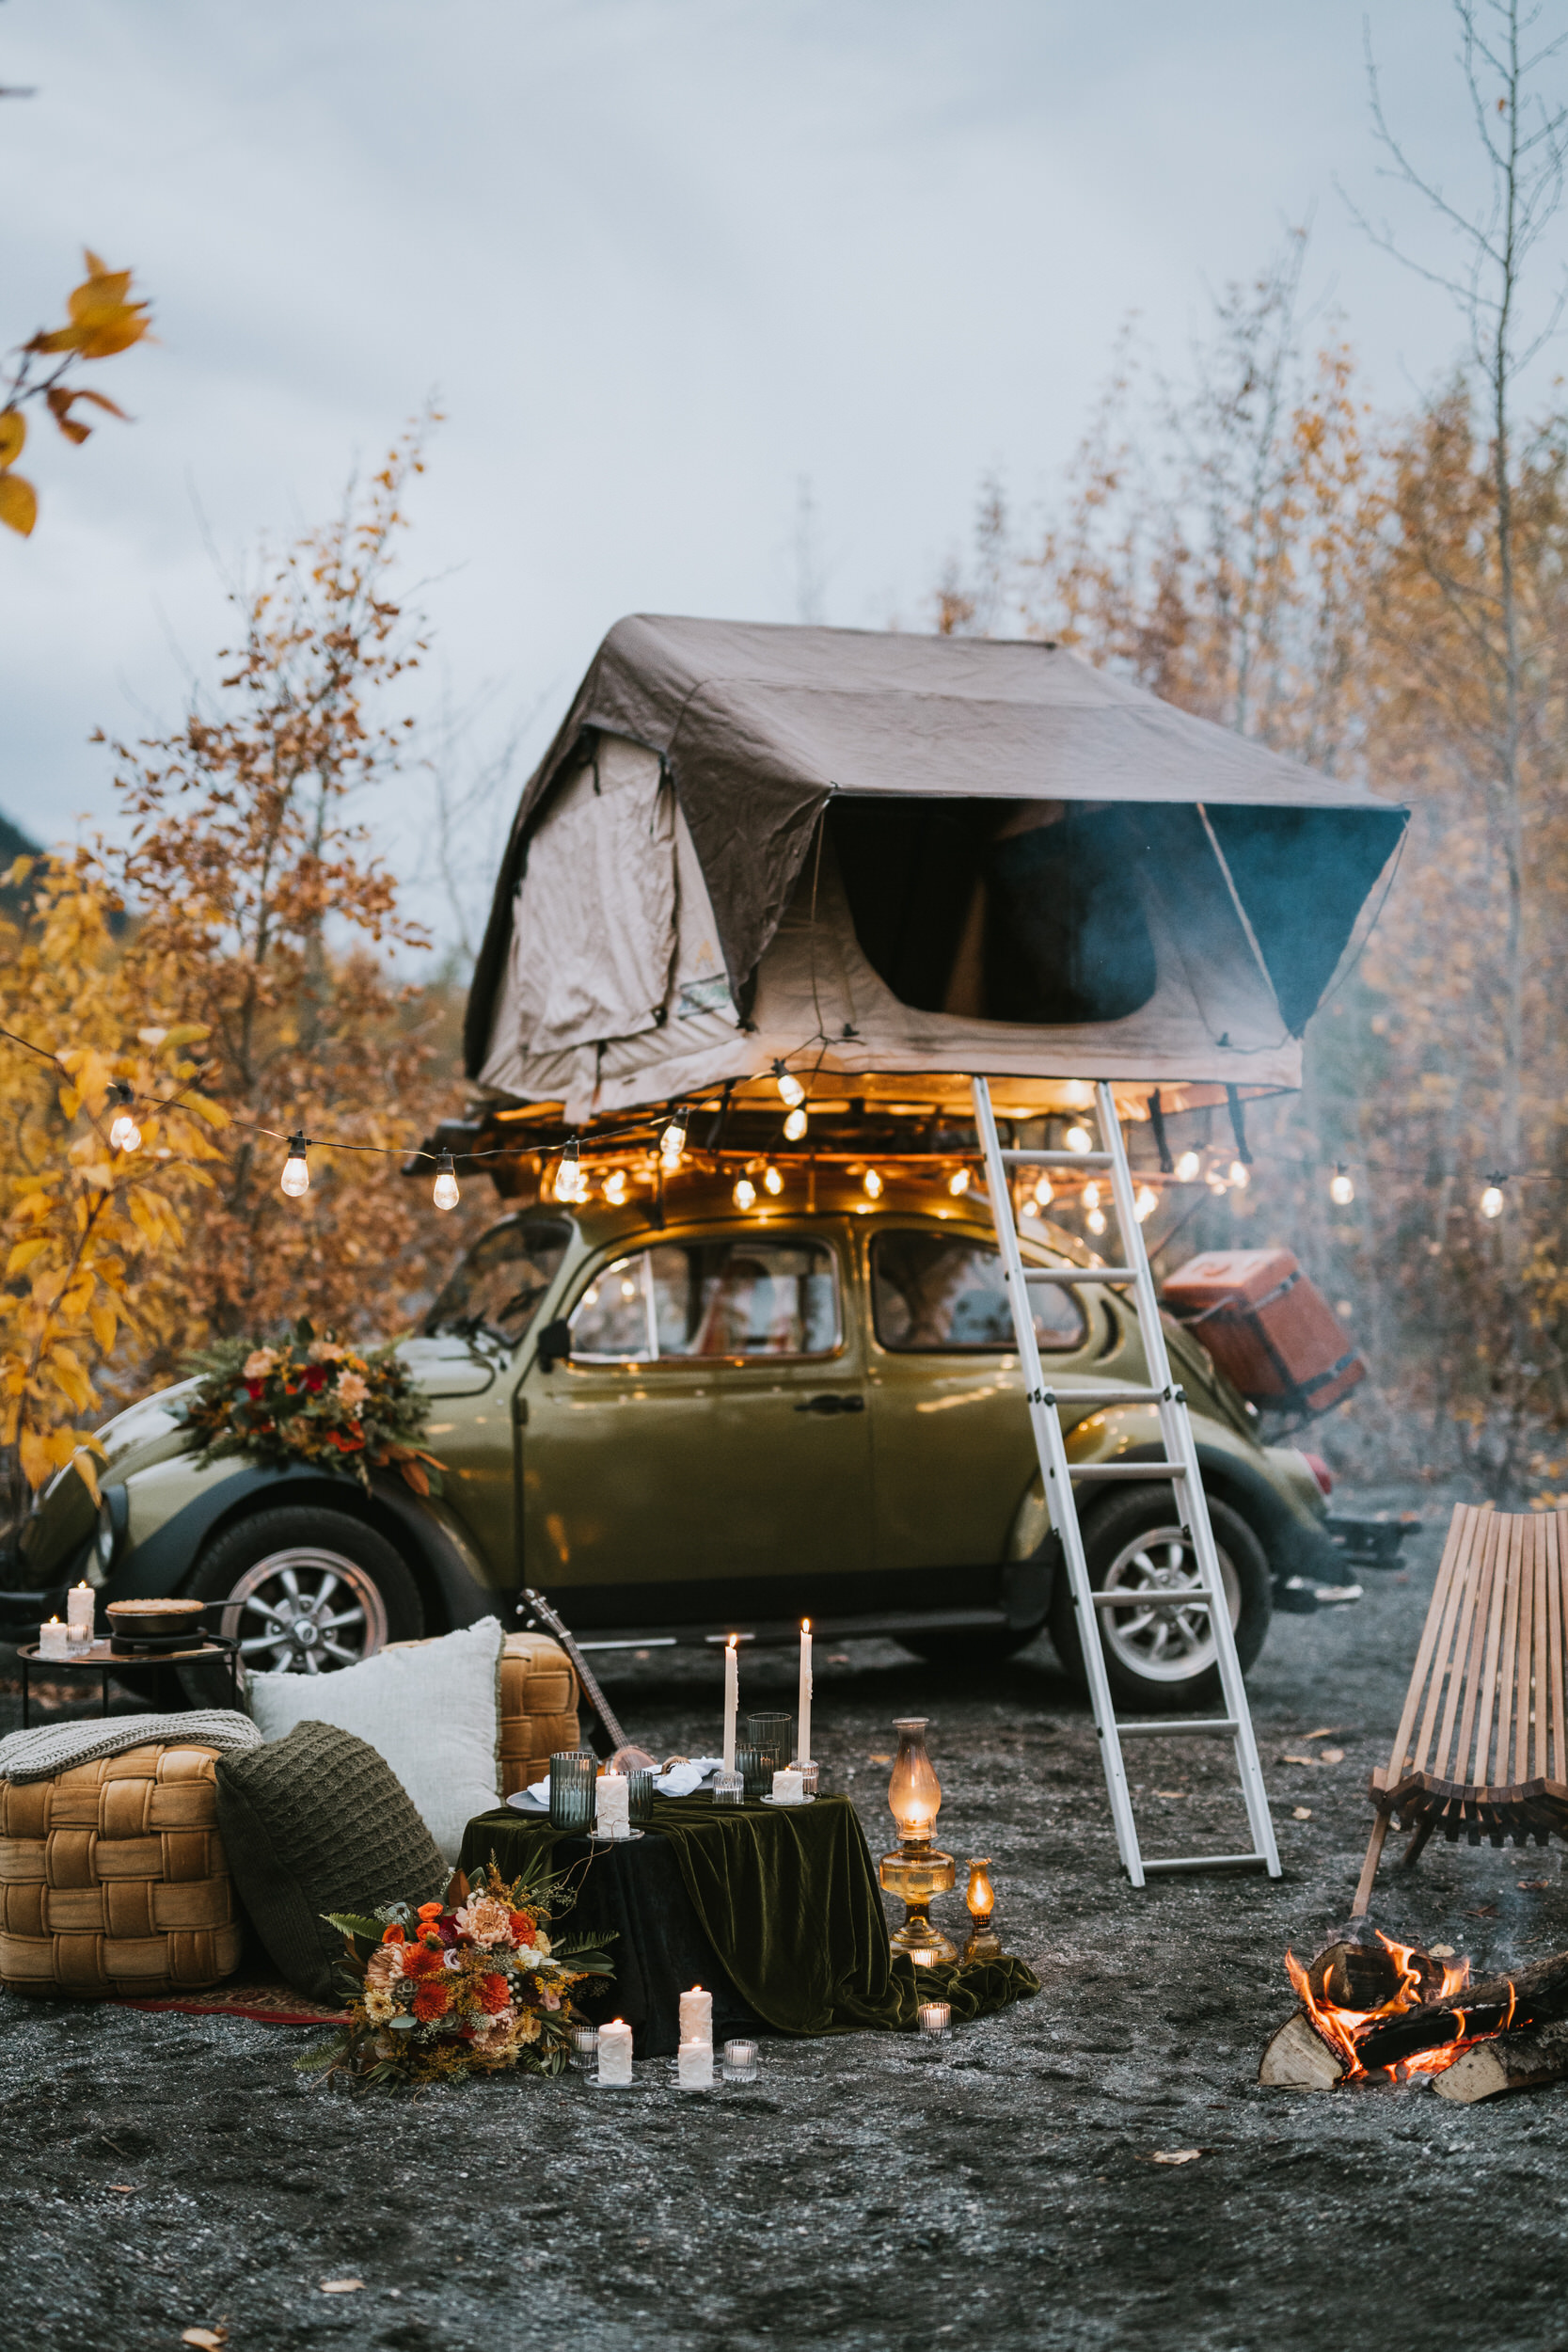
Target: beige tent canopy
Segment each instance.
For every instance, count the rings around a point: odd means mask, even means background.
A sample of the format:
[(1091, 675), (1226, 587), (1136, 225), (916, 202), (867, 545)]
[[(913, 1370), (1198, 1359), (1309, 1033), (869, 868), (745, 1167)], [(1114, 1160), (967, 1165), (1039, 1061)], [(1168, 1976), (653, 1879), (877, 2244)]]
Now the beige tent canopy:
[(1404, 811), (1276, 755), (1048, 644), (632, 616), (610, 630), (518, 810), (469, 998), (466, 1040), (469, 1076), (512, 1102), (562, 1102), (572, 1122), (713, 1089), (785, 1061), (806, 1076), (940, 1073), (1276, 1087), (1299, 1082), (1300, 1035), (1331, 979), (1406, 822)]

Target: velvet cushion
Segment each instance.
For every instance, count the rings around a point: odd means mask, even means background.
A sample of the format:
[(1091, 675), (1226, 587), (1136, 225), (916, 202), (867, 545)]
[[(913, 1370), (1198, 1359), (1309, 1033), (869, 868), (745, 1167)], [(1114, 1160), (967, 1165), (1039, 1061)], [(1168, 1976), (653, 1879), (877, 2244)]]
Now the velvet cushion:
[(325, 1912), (367, 1914), (391, 1899), (428, 1900), (438, 1895), (448, 1872), (432, 1835), (392, 1770), (368, 1742), (336, 1726), (308, 1720), (277, 1741), (217, 1760), (216, 1816), (230, 1869), (244, 1904), (272, 1960), (292, 1985), (320, 2002), (341, 1997), (333, 1972), (343, 1956), (342, 1937), (325, 1922)]

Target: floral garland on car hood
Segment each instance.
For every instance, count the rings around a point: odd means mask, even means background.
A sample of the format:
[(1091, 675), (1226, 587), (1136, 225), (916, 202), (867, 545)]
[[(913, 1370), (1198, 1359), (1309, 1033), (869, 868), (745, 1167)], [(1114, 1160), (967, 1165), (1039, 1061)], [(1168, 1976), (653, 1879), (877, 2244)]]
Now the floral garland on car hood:
[(441, 1491), (440, 1461), (421, 1444), (430, 1406), (391, 1341), (362, 1355), (338, 1343), (330, 1333), (318, 1339), (309, 1321), (301, 1317), (292, 1335), (269, 1344), (252, 1339), (223, 1342), (191, 1360), (198, 1385), (177, 1411), (200, 1443), (199, 1466), (242, 1454), (270, 1468), (298, 1463), (354, 1474), (369, 1491), (371, 1468), (394, 1468), (420, 1496)]
[(557, 1942), (547, 1932), (553, 1911), (571, 1907), (541, 1852), (512, 1882), (504, 1882), (495, 1862), (480, 1867), (461, 1900), (385, 1904), (373, 1915), (323, 1915), (343, 1934), (355, 1994), (350, 2019), (334, 2041), (296, 2062), (306, 2071), (344, 2074), (358, 2086), (412, 2087), (516, 2066), (546, 2075), (562, 2072), (570, 2055), (572, 2026), (585, 2022), (572, 2005), (569, 1989), (588, 1978), (613, 1974), (609, 1958), (586, 1936)]

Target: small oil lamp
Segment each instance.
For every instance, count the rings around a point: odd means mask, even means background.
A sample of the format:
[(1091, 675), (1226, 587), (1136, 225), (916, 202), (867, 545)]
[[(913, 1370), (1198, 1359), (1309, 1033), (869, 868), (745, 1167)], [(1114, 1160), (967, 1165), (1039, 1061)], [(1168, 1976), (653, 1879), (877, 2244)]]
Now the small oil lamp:
[(906, 1904), (906, 1921), (890, 1938), (894, 1949), (905, 1951), (927, 1966), (957, 1960), (958, 1947), (928, 1919), (929, 1904), (935, 1895), (952, 1890), (957, 1881), (954, 1857), (933, 1847), (934, 1822), (942, 1802), (942, 1789), (923, 1739), (928, 1718), (896, 1720), (899, 1744), (889, 1784), (888, 1803), (899, 1833), (899, 1843), (879, 1865), (879, 1884)]
[(990, 1865), (990, 1858), (970, 1858), (968, 1862), (969, 1881), (965, 1898), (972, 1922), (972, 1931), (963, 1949), (962, 1959), (965, 1963), (993, 1960), (1002, 1956), (1002, 1945), (991, 1925), (996, 1895), (989, 1875)]

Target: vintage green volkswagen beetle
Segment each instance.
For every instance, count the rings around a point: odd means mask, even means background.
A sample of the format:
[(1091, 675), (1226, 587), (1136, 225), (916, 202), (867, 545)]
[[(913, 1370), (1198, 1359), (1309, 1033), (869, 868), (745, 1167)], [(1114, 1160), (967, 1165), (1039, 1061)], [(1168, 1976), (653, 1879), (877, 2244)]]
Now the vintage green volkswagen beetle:
[[(649, 1200), (538, 1205), (503, 1217), (467, 1252), (404, 1355), (432, 1401), (428, 1441), (447, 1466), (444, 1497), (423, 1502), (391, 1480), (366, 1495), (351, 1478), (227, 1461), (198, 1468), (169, 1389), (108, 1422), (102, 1508), (71, 1470), (57, 1476), (22, 1536), (27, 1583), (54, 1589), (86, 1573), (110, 1599), (183, 1592), (213, 1599), (252, 1666), (320, 1672), (352, 1663), (388, 1642), (515, 1610), (520, 1585), (539, 1586), (591, 1642), (706, 1641), (736, 1629), (768, 1641), (811, 1615), (826, 1637), (889, 1634), (930, 1659), (1005, 1657), (1047, 1627), (1069, 1665), (1078, 1663), (1064, 1579), (1057, 1576), (993, 1236), (984, 1205), (930, 1178), (891, 1178), (876, 1200), (845, 1169), (793, 1168), (742, 1210), (720, 1176), (685, 1173), (667, 1188), (656, 1221)], [(1171, 1328), (1171, 1360), (1187, 1391), (1243, 1666), (1257, 1657), (1271, 1617), (1271, 1587), (1292, 1576), (1338, 1573), (1315, 1472), (1300, 1452), (1259, 1444), (1245, 1406), (1191, 1338)], [(1032, 1295), (1074, 1459), (1158, 1457), (1159, 1424), (1145, 1405), (1070, 1405), (1074, 1386), (1145, 1382), (1135, 1319), (1115, 1287), (1040, 1285)], [(1196, 1609), (1107, 1612), (1102, 1639), (1117, 1692), (1142, 1707), (1192, 1704), (1214, 1683), (1207, 1616)], [(1169, 1589), (1194, 1573), (1167, 1486), (1118, 1483), (1084, 1519), (1096, 1584)], [(1074, 1238), (1038, 1220), (1024, 1227), (1030, 1263), (1094, 1263)]]

